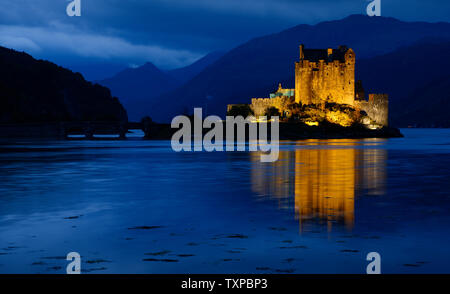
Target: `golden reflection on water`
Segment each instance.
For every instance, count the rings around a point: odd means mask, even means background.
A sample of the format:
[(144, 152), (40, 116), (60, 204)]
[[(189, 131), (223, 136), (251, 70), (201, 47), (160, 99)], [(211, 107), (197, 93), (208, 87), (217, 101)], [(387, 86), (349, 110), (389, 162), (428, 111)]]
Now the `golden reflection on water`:
[(251, 174), (252, 190), (263, 197), (277, 198), (279, 207), (283, 209), (295, 208), (295, 217), (299, 220), (301, 232), (305, 224), (314, 223), (326, 225), (331, 232), (333, 225), (344, 225), (349, 231), (353, 228), (355, 220), (355, 200), (361, 192), (372, 195), (379, 195), (384, 194), (385, 189), (387, 150), (373, 148), (381, 142), (374, 140), (307, 140), (297, 143), (296, 150), (280, 151), (279, 160), (273, 163), (261, 163), (259, 155), (252, 154), (252, 170)]

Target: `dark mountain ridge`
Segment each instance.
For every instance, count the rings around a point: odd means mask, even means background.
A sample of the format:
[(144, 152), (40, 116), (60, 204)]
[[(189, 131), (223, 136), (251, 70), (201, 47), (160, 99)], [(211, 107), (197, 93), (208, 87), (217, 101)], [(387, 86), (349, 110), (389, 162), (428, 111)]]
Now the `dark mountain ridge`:
[(0, 46), (0, 123), (58, 122), (63, 121), (127, 121), (127, 114), (117, 98), (113, 98), (107, 88), (86, 81), (81, 74), (75, 73), (45, 60), (37, 60), (25, 53), (5, 48)]

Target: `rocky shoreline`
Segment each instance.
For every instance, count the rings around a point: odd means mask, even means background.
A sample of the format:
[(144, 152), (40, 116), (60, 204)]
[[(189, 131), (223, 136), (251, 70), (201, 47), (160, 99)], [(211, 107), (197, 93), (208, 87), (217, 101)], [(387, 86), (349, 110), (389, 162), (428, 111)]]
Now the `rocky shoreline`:
[[(310, 126), (300, 123), (279, 123), (279, 140), (293, 140), (316, 139), (351, 139), (374, 138), (399, 138), (404, 137), (398, 128), (390, 127), (384, 127), (380, 129), (372, 130), (360, 125), (349, 127), (343, 127), (338, 125), (314, 126)], [(172, 129), (169, 124), (153, 124), (147, 128), (146, 139), (155, 140), (170, 140), (172, 136), (178, 129)], [(207, 133), (209, 129), (203, 129), (203, 135)], [(267, 126), (269, 133), (268, 135), (270, 139), (270, 126)], [(248, 128), (246, 128), (246, 137), (248, 140)], [(226, 130), (224, 124), (224, 139)]]
[(314, 139), (351, 139), (374, 138), (399, 138), (404, 137), (398, 128), (390, 127), (384, 127), (380, 129), (368, 129), (362, 126), (347, 127), (335, 126), (318, 127), (312, 126), (306, 126), (298, 124), (280, 124), (280, 140), (291, 140)]

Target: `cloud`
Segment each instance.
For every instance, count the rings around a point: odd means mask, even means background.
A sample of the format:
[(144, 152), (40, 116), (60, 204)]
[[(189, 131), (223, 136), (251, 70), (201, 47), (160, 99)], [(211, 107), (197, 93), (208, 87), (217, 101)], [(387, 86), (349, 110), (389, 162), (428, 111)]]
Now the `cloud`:
[[(0, 45), (4, 47), (11, 48), (13, 48), (17, 50), (29, 52), (37, 52), (41, 51), (41, 49), (36, 43), (29, 39), (24, 37), (9, 35), (5, 34), (1, 34), (0, 37)], [(1, 28), (0, 30), (0, 34), (2, 32)]]
[[(64, 56), (64, 64), (76, 64), (82, 59), (112, 60), (125, 64), (140, 64), (149, 60), (162, 68), (171, 68), (185, 65), (206, 53), (216, 50), (228, 50), (252, 38), (277, 32), (299, 24), (313, 24), (321, 21), (337, 19), (356, 13), (365, 13), (368, 0), (362, 0), (180, 0), (82, 0), (82, 17), (68, 17), (65, 9), (70, 0), (2, 0), (0, 7), (0, 44), (29, 52), (40, 58), (45, 58), (57, 62), (59, 57)], [(409, 0), (406, 6), (402, 0), (382, 0), (382, 15), (408, 20), (449, 21), (450, 0)]]
[(53, 24), (53, 27), (38, 27), (16, 26), (0, 25), (0, 45), (18, 50), (22, 50), (39, 57), (51, 53), (62, 56), (73, 55), (86, 58), (105, 59), (114, 59), (131, 60), (138, 63), (143, 63), (147, 61), (151, 61), (156, 65), (165, 68), (170, 68), (179, 67), (191, 63), (203, 55), (186, 50), (181, 50), (166, 48), (157, 45), (139, 44), (134, 44), (128, 41), (118, 37), (87, 33), (61, 25), (63, 30), (54, 29), (57, 25)]
[[(132, 1), (114, 0), (82, 0), (82, 16), (70, 18), (66, 14), (66, 5), (70, 2), (65, 0), (3, 0), (2, 6), (6, 9), (0, 9), (0, 24), (35, 27), (46, 27), (56, 22), (75, 25), (86, 33), (103, 34), (114, 34), (130, 42), (146, 42), (168, 48), (181, 48), (193, 51), (210, 51), (224, 49), (228, 49), (257, 36), (273, 33), (301, 23), (313, 23), (323, 20), (328, 16), (335, 17), (344, 17), (351, 13), (363, 11), (364, 4), (355, 4), (354, 0), (226, 0), (136, 0)], [(353, 3), (351, 8), (349, 3)]]
[[(322, 14), (325, 10), (331, 13), (344, 10), (348, 12), (349, 4), (355, 0), (343, 0), (339, 1), (327, 0), (317, 1), (319, 0), (305, 0), (301, 1), (297, 0), (232, 0), (222, 1), (200, 0), (153, 0), (155, 1), (171, 5), (172, 6), (201, 9), (216, 12), (258, 16), (263, 17), (268, 17), (278, 19), (288, 19), (294, 21), (301, 19), (307, 22), (314, 21), (315, 16)], [(363, 8), (364, 4), (359, 6)], [(326, 9), (323, 8), (326, 4)]]

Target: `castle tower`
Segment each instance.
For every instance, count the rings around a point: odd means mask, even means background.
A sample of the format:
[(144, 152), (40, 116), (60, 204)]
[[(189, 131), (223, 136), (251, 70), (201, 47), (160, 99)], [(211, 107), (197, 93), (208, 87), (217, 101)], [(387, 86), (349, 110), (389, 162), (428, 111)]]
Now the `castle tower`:
[(300, 61), (295, 63), (295, 102), (305, 104), (321, 104), (325, 102), (330, 102), (353, 105), (355, 96), (355, 55), (353, 50), (341, 45), (338, 49), (305, 49), (304, 45), (300, 45)]
[(344, 50), (347, 50), (345, 54), (344, 73), (344, 79), (339, 81), (344, 84), (344, 91), (341, 103), (350, 105), (354, 105), (355, 93), (355, 55), (354, 51), (350, 48), (350, 49), (345, 48)]

